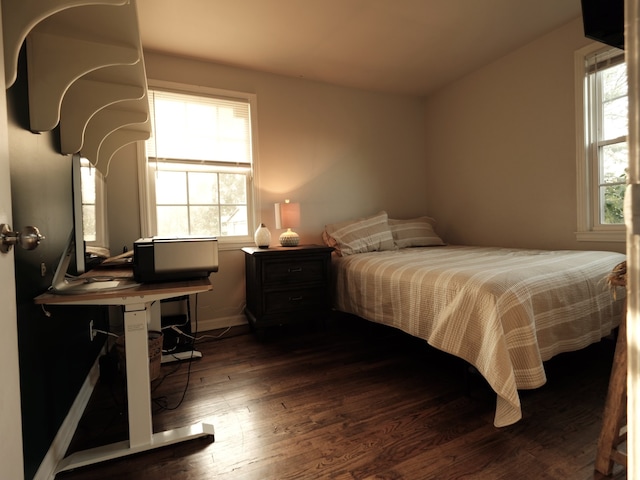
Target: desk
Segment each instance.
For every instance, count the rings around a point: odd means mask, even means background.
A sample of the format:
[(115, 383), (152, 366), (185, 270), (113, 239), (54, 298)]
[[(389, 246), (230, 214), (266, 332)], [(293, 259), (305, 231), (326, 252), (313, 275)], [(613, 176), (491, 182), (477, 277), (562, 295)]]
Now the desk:
[(152, 305), (161, 300), (178, 296), (198, 293), (211, 290), (212, 286), (208, 278), (194, 280), (149, 284), (144, 284), (121, 290), (61, 295), (46, 293), (36, 297), (35, 302), (39, 304), (78, 305), (115, 305), (124, 307), (124, 323), (126, 366), (129, 436), (129, 440), (74, 453), (61, 461), (57, 466), (56, 473), (161, 447), (201, 437), (214, 435), (214, 429), (212, 424), (204, 422), (189, 426), (153, 434), (149, 370), (148, 345), (148, 331), (152, 318)]

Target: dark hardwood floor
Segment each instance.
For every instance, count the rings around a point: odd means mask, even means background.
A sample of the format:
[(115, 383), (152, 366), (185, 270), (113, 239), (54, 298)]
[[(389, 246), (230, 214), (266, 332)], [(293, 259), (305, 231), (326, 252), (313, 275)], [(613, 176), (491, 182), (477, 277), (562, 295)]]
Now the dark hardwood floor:
[[(203, 359), (162, 366), (162, 377), (152, 383), (155, 432), (211, 419), (215, 427), (215, 441), (201, 439), (56, 475), (56, 480), (102, 479), (179, 480), (232, 479), (407, 479), (599, 479), (593, 468), (614, 345), (609, 339), (578, 352), (558, 356), (547, 364), (548, 383), (542, 388), (521, 393), (524, 418), (515, 425), (499, 429), (492, 426), (496, 398), (479, 376), (467, 374), (462, 362), (397, 331), (349, 317), (337, 316), (317, 328), (277, 327), (259, 338), (249, 333), (216, 340), (204, 340), (197, 343)], [(126, 439), (126, 405), (122, 381), (99, 383), (69, 449), (73, 451)], [(616, 466), (612, 479), (626, 479), (624, 468)]]

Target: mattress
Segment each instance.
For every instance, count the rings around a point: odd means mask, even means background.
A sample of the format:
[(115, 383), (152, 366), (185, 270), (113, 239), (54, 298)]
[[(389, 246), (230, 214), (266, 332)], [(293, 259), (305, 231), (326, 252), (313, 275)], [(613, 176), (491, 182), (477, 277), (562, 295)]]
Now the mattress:
[(484, 377), (497, 395), (494, 424), (499, 427), (512, 424), (523, 418), (518, 389), (534, 389), (547, 382), (543, 362), (560, 353), (582, 349), (609, 334), (620, 322), (625, 293), (623, 287), (614, 292), (605, 279), (616, 265), (626, 259), (622, 253), (591, 251), (555, 251), (463, 246), (441, 246), (363, 253), (336, 258), (333, 263), (335, 308), (371, 321), (395, 327), (425, 340), (432, 346), (461, 358), (473, 365)]

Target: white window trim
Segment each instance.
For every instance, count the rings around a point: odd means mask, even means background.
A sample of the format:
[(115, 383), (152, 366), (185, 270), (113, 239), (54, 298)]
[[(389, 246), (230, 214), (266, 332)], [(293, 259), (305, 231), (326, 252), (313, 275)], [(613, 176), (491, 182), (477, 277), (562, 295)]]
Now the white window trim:
[(109, 241), (106, 235), (108, 231), (107, 218), (105, 214), (107, 203), (105, 184), (105, 179), (101, 175), (96, 177), (95, 187), (96, 203), (96, 242), (89, 242), (90, 245), (109, 247)]
[(603, 44), (597, 42), (576, 51), (574, 55), (575, 85), (575, 114), (576, 136), (577, 212), (578, 213), (576, 239), (580, 241), (607, 242), (626, 242), (626, 230), (625, 225), (597, 225), (594, 219), (593, 186), (593, 177), (598, 174), (592, 170), (598, 166), (585, 161), (587, 154), (587, 139), (585, 134), (587, 127), (587, 119), (585, 115), (586, 96), (587, 92), (585, 88), (585, 57), (604, 48)]
[(95, 202), (94, 206), (96, 238), (94, 241), (85, 241), (87, 246), (107, 248), (109, 247), (109, 240), (107, 236), (108, 229), (107, 218), (105, 214), (107, 205), (106, 193), (104, 176), (91, 163), (81, 165), (83, 169), (87, 167), (93, 169), (93, 184), (95, 195)]
[[(256, 225), (260, 200), (259, 176), (257, 116), (257, 98), (256, 94), (218, 89), (209, 87), (189, 85), (180, 83), (156, 80), (148, 80), (148, 86), (151, 90), (155, 88), (172, 90), (182, 93), (188, 93), (209, 95), (243, 99), (249, 102), (251, 111), (252, 147), (252, 181), (253, 187), (247, 191), (247, 200), (249, 228), (247, 236), (230, 238), (218, 237), (218, 246), (220, 250), (233, 250), (254, 243), (251, 225)], [(144, 142), (137, 142), (137, 150), (141, 233), (143, 237), (152, 237), (153, 225), (151, 214), (151, 209), (154, 204), (152, 196), (154, 192), (150, 189), (149, 170), (147, 163)]]

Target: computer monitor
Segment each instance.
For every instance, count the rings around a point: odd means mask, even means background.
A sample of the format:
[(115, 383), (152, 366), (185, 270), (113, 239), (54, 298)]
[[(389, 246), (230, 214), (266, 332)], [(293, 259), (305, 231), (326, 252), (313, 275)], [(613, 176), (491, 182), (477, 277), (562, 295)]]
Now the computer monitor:
[[(73, 294), (89, 292), (116, 290), (130, 288), (139, 284), (132, 278), (121, 278), (111, 275), (79, 276), (87, 271), (87, 256), (84, 227), (82, 189), (82, 183), (81, 158), (80, 154), (74, 154), (71, 159), (73, 227), (68, 239), (54, 275), (50, 291), (59, 294)], [(95, 174), (101, 175), (96, 169)]]

